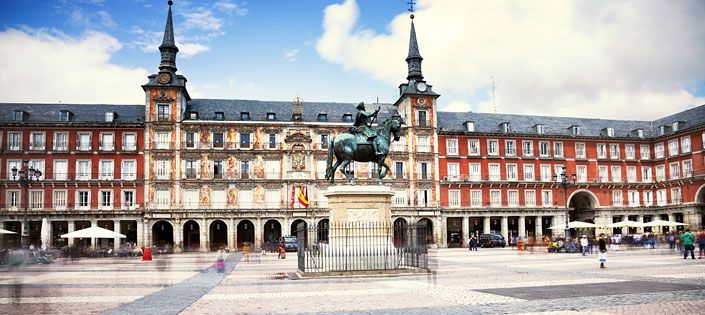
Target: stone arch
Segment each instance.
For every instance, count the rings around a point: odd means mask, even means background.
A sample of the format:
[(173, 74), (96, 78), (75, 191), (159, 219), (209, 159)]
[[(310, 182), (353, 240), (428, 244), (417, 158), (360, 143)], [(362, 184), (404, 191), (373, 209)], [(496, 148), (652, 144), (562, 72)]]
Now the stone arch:
[(173, 247), (174, 243), (174, 238), (173, 240), (174, 232), (174, 227), (172, 222), (168, 220), (158, 220), (153, 222), (150, 228), (152, 232), (152, 245), (158, 247), (164, 247), (168, 246)]
[(228, 232), (229, 226), (225, 221), (218, 219), (211, 221), (209, 225), (209, 246), (211, 251), (215, 251), (222, 245), (227, 248), (229, 246), (228, 241)]
[(195, 220), (188, 220), (183, 223), (182, 227), (183, 231), (183, 251), (199, 251), (201, 242), (200, 235), (200, 231), (201, 227), (199, 223)]
[(237, 225), (237, 244), (238, 248), (242, 248), (246, 243), (250, 243), (251, 247), (254, 243), (255, 239), (255, 232), (254, 234), (255, 227), (252, 221), (246, 219), (240, 221)]
[[(696, 204), (705, 205), (705, 184), (704, 184), (700, 186), (696, 192), (694, 201)], [(681, 190), (681, 199), (683, 199), (682, 196), (683, 192)]]
[(428, 218), (422, 218), (417, 221), (417, 228), (416, 226), (417, 233), (417, 237), (420, 244), (435, 244), (434, 235), (434, 228), (433, 230), (434, 225), (432, 220)]
[(317, 241), (320, 242), (328, 242), (330, 223), (329, 219), (325, 218), (320, 220), (319, 220), (316, 226), (317, 228)]
[(408, 222), (405, 218), (396, 218), (393, 222), (393, 242), (396, 247), (404, 246), (408, 243), (409, 239), (408, 240), (409, 235), (408, 230)]
[(599, 201), (594, 193), (586, 189), (580, 189), (572, 192), (568, 199), (569, 217), (569, 221), (581, 221), (594, 223), (596, 215), (595, 211), (599, 206)]
[(570, 206), (570, 205), (573, 200), (576, 196), (580, 197), (587, 198), (590, 203), (591, 207), (588, 209), (593, 209), (598, 208), (600, 207), (599, 202), (599, 200), (595, 194), (589, 190), (585, 189), (579, 189), (574, 191), (568, 196), (567, 200), (569, 208), (574, 208)]

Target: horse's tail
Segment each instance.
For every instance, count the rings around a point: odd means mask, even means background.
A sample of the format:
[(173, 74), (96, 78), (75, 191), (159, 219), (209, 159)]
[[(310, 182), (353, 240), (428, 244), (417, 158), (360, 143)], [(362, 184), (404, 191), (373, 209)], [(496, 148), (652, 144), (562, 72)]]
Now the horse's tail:
[(334, 149), (334, 142), (335, 138), (333, 137), (330, 142), (328, 146), (328, 151), (326, 169), (326, 179), (329, 179), (332, 174), (331, 175), (333, 161)]

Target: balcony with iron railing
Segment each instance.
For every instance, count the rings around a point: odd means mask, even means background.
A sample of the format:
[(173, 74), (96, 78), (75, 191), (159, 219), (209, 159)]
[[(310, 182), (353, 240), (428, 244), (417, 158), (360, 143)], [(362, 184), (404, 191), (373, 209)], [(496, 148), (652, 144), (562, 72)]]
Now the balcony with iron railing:
[(45, 142), (43, 141), (34, 141), (30, 142), (29, 150), (32, 151), (44, 151), (45, 149)]
[(92, 151), (92, 146), (90, 142), (78, 142), (76, 145), (76, 151), (81, 152), (88, 152)]
[[(46, 183), (47, 182), (62, 181), (60, 182), (71, 181), (79, 182), (86, 181), (141, 181), (145, 178), (142, 173), (128, 172), (119, 173), (110, 171), (102, 172), (53, 172), (43, 173), (41, 180)], [(0, 182), (10, 183), (14, 181), (11, 172), (0, 173)]]
[(114, 143), (115, 142), (100, 142), (99, 147), (99, 151), (104, 152), (112, 152), (115, 150)]
[(60, 142), (54, 142), (53, 146), (53, 150), (59, 152), (63, 152), (68, 151), (69, 146), (67, 141), (62, 141)]

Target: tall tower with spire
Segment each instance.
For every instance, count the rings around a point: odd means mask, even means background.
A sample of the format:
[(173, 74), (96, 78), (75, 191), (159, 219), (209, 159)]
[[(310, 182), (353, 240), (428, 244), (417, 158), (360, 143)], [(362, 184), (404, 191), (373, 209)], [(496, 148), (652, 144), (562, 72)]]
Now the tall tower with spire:
[[(410, 14), (411, 22), (408, 52), (406, 60), (408, 70), (406, 81), (399, 85), (399, 97), (395, 104), (399, 113), (404, 117), (406, 128), (405, 140), (408, 151), (408, 168), (410, 174), (439, 174), (438, 163), (438, 144), (436, 110), (436, 102), (439, 95), (432, 90), (432, 86), (425, 81), (422, 70), (422, 63), (423, 59), (420, 53), (414, 22), (414, 14)], [(440, 189), (439, 182), (420, 175), (411, 178), (409, 185), (410, 192), (414, 196), (410, 196), (416, 206), (433, 208), (440, 200)], [(443, 221), (436, 221), (433, 225), (442, 226)], [(438, 234), (433, 236), (437, 238), (442, 236)]]

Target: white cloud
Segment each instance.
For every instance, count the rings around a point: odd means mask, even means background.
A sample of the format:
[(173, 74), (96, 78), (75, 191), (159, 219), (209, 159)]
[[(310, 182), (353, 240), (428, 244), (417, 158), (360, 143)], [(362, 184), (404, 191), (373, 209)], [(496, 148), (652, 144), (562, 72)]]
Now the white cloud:
[(447, 104), (444, 109), (445, 111), (456, 112), (466, 112), (471, 110), (471, 105), (466, 102), (462, 100), (455, 100), (448, 103)]
[(195, 29), (210, 32), (215, 32), (219, 33), (223, 25), (222, 20), (214, 15), (214, 14), (211, 10), (201, 7), (199, 7), (182, 13), (185, 19), (184, 26), (185, 29)]
[(69, 15), (69, 20), (68, 20), (71, 25), (82, 27), (89, 29), (95, 29), (100, 27), (113, 28), (117, 26), (117, 23), (113, 20), (111, 15), (105, 11), (100, 11), (93, 13), (86, 13), (80, 8), (74, 7)]
[(213, 7), (221, 11), (231, 15), (242, 16), (246, 15), (249, 11), (242, 5), (240, 5), (231, 1), (225, 0), (221, 0), (223, 1), (218, 1), (213, 4)]
[(298, 59), (298, 55), (299, 49), (285, 49), (284, 52), (284, 59), (291, 62), (295, 61)]
[[(490, 88), (490, 76), (497, 78), (497, 112), (617, 118), (652, 119), (704, 103), (705, 98), (695, 96), (684, 88), (705, 82), (705, 64), (701, 61), (705, 53), (705, 29), (700, 18), (705, 15), (705, 2), (695, 0), (671, 2), (657, 1), (593, 1), (589, 2), (553, 1), (493, 1), (428, 0), (419, 2), (415, 21), (425, 77), (442, 96), (440, 106), (460, 109), (459, 100), (470, 102), (476, 111), (492, 111), (492, 101), (484, 95)], [(378, 80), (394, 86), (404, 79), (407, 71), (405, 62), (410, 24), (408, 14), (400, 14), (390, 21), (387, 32), (381, 34), (358, 26), (359, 8), (354, 0), (326, 7), (323, 22), (324, 33), (315, 45), (319, 55), (327, 61), (339, 64), (346, 69), (361, 71)]]
[(108, 34), (90, 31), (77, 38), (71, 37), (57, 31), (37, 30), (26, 27), (22, 29), (10, 29), (0, 32), (0, 60), (4, 60), (3, 69), (0, 73), (0, 102), (44, 102), (85, 103), (140, 104), (144, 103), (144, 95), (139, 86), (146, 82), (148, 73), (146, 69), (125, 67), (110, 62), (110, 56), (121, 48), (119, 41)]
[(106, 27), (111, 28), (115, 27), (117, 25), (112, 18), (110, 14), (105, 11), (98, 11), (97, 14), (101, 21), (101, 24)]

